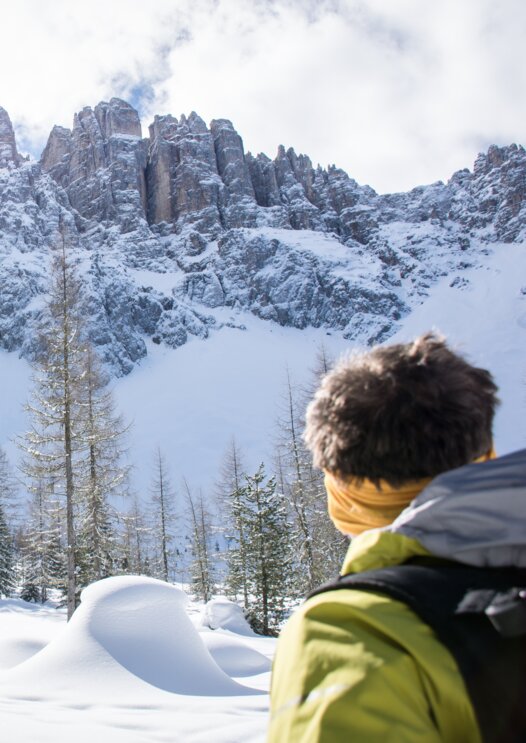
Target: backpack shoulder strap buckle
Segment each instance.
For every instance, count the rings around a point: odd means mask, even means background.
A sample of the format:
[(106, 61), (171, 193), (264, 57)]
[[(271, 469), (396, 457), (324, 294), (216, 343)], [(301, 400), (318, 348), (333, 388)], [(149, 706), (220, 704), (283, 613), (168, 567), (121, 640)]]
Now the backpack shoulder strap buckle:
[(510, 638), (526, 635), (526, 588), (514, 588), (510, 590), (502, 593), (497, 593), (493, 600), (485, 610), (485, 614), (489, 618), (493, 625), (502, 636)]
[(455, 610), (455, 614), (485, 614), (502, 637), (507, 638), (514, 638), (526, 635), (526, 588), (515, 587), (504, 591), (488, 589), (469, 590), (465, 595)]

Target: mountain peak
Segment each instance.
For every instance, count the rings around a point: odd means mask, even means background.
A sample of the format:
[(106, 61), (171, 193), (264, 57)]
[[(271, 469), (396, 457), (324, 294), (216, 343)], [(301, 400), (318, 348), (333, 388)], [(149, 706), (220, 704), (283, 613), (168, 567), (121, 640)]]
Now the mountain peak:
[(7, 112), (4, 108), (0, 107), (0, 168), (13, 167), (20, 164), (21, 158), (17, 150), (16, 141), (12, 124), (9, 116)]

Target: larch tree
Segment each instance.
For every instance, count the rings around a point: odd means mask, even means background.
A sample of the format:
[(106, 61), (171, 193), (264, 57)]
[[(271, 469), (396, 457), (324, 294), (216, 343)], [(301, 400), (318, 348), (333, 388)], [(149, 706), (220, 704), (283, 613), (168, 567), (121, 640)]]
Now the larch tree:
[(176, 519), (175, 502), (175, 492), (171, 483), (165, 458), (159, 446), (155, 452), (154, 469), (154, 476), (151, 488), (152, 522), (152, 532), (155, 542), (154, 547), (156, 568), (155, 572), (165, 581), (173, 580), (175, 575), (175, 551), (174, 547)]
[(67, 569), (62, 526), (63, 506), (54, 495), (54, 480), (47, 482), (42, 480), (33, 483), (32, 493), (27, 522), (21, 534), (21, 598), (27, 601), (46, 603), (52, 590), (57, 590), (61, 593), (65, 591)]
[(185, 479), (184, 484), (190, 528), (190, 549), (192, 556), (190, 567), (190, 578), (194, 595), (206, 603), (212, 598), (214, 592), (215, 584), (213, 557), (213, 550), (211, 544), (213, 529), (210, 513), (205, 506), (202, 494), (198, 496), (193, 495)]
[(302, 440), (304, 424), (303, 415), (295, 395), (289, 372), (287, 369), (285, 393), (282, 414), (278, 422), (278, 437), (275, 460), (278, 481), (287, 500), (292, 518), (293, 538), (298, 565), (299, 591), (305, 593), (315, 588), (321, 581), (320, 560), (316, 549), (315, 516), (319, 506), (317, 498), (319, 493), (312, 490), (312, 473), (311, 460)]
[(27, 409), (31, 417), (31, 429), (18, 441), (24, 452), (23, 469), (29, 482), (28, 489), (34, 493), (45, 483), (52, 482), (55, 496), (60, 500), (65, 514), (63, 540), (66, 556), (66, 591), (68, 620), (72, 616), (78, 601), (79, 590), (82, 584), (112, 573), (114, 542), (113, 514), (108, 498), (117, 491), (126, 478), (127, 467), (122, 464), (122, 439), (125, 429), (120, 418), (114, 414), (111, 396), (93, 350), (88, 342), (82, 317), (83, 313), (81, 286), (71, 262), (63, 228), (60, 245), (52, 257), (50, 288), (47, 303), (43, 313), (39, 352), (35, 364), (33, 394)]
[(226, 545), (225, 561), (227, 566), (226, 587), (228, 593), (235, 601), (241, 596), (244, 609), (248, 610), (249, 602), (247, 547), (245, 533), (243, 494), (244, 482), (242, 458), (241, 453), (233, 438), (223, 461), (220, 479), (216, 487), (217, 496), (222, 509), (224, 526), (222, 530)]
[(112, 496), (125, 495), (129, 468), (124, 461), (125, 452), (124, 441), (128, 428), (115, 410), (112, 393), (108, 386), (108, 375), (104, 372), (91, 344), (85, 342), (83, 357), (84, 377), (79, 402), (83, 423), (83, 447), (77, 462), (77, 487), (78, 495), (77, 522), (77, 560), (79, 568), (79, 582), (84, 585), (115, 573), (118, 548), (117, 513), (110, 500)]
[(13, 570), (13, 538), (7, 523), (4, 508), (0, 502), (0, 595), (9, 596), (14, 589)]
[(346, 540), (337, 531), (329, 519), (322, 473), (314, 469), (311, 456), (303, 441), (305, 407), (321, 377), (331, 366), (323, 347), (318, 356), (312, 375), (313, 381), (307, 390), (295, 389), (287, 369), (285, 392), (281, 415), (278, 422), (278, 436), (276, 445), (275, 464), (278, 482), (288, 504), (291, 519), (297, 579), (296, 588), (299, 595), (304, 595), (337, 574), (346, 548)]
[(66, 515), (65, 542), (67, 573), (67, 615), (70, 619), (76, 607), (77, 591), (75, 508), (78, 494), (75, 479), (75, 459), (83, 445), (85, 418), (77, 400), (82, 399), (82, 388), (85, 376), (80, 315), (80, 286), (69, 263), (63, 232), (61, 244), (53, 256), (51, 270), (51, 285), (40, 340), (40, 352), (37, 360), (32, 400), (26, 407), (32, 418), (32, 426), (20, 442), (25, 454), (23, 469), (31, 482), (30, 489), (34, 492), (41, 482), (53, 480), (56, 494), (62, 495)]
[(0, 594), (9, 595), (15, 586), (15, 560), (14, 537), (16, 525), (17, 506), (16, 501), (17, 489), (7, 456), (0, 447)]
[(119, 552), (119, 559), (121, 572), (132, 574), (152, 575), (151, 559), (149, 547), (153, 530), (141, 505), (135, 495), (131, 507), (125, 513), (120, 514), (121, 528), (121, 540)]

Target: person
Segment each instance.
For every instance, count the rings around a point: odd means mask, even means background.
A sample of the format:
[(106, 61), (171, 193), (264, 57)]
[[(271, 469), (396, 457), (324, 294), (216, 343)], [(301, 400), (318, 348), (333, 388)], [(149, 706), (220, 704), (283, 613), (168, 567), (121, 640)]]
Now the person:
[[(482, 740), (526, 740), (524, 711), (526, 668), (516, 670), (517, 644), (507, 645), (489, 622), (487, 611), (465, 618), (454, 646), (443, 643), (455, 619), (443, 616), (444, 634), (436, 625), (454, 584), (461, 583), (456, 596), (488, 596), (487, 575), (517, 584), (517, 569), (526, 567), (526, 451), (495, 459), (492, 430), (498, 390), (490, 372), (472, 365), (436, 334), (430, 332), (409, 343), (381, 346), (347, 357), (325, 376), (307, 410), (305, 440), (316, 466), (324, 471), (329, 514), (338, 529), (352, 538), (342, 569), (343, 583), (315, 593), (289, 619), (280, 636), (272, 673), (269, 743), (358, 742), (434, 743), (439, 741), (478, 743)], [(405, 584), (391, 593), (390, 582), (405, 570)], [(496, 660), (488, 675), (485, 655), (493, 648)], [(483, 676), (485, 688), (471, 693)], [(459, 612), (460, 602), (451, 609), (451, 617)], [(467, 593), (472, 585), (487, 589)], [(427, 597), (434, 600), (422, 611)], [(496, 668), (506, 678), (495, 678)]]

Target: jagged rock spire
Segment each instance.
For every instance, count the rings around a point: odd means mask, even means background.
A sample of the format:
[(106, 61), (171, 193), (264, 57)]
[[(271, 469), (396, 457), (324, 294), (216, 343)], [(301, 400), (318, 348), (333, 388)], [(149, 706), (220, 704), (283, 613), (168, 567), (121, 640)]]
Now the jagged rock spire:
[(6, 110), (0, 107), (0, 168), (11, 167), (19, 165), (21, 160), (17, 150), (14, 132), (10, 118)]

